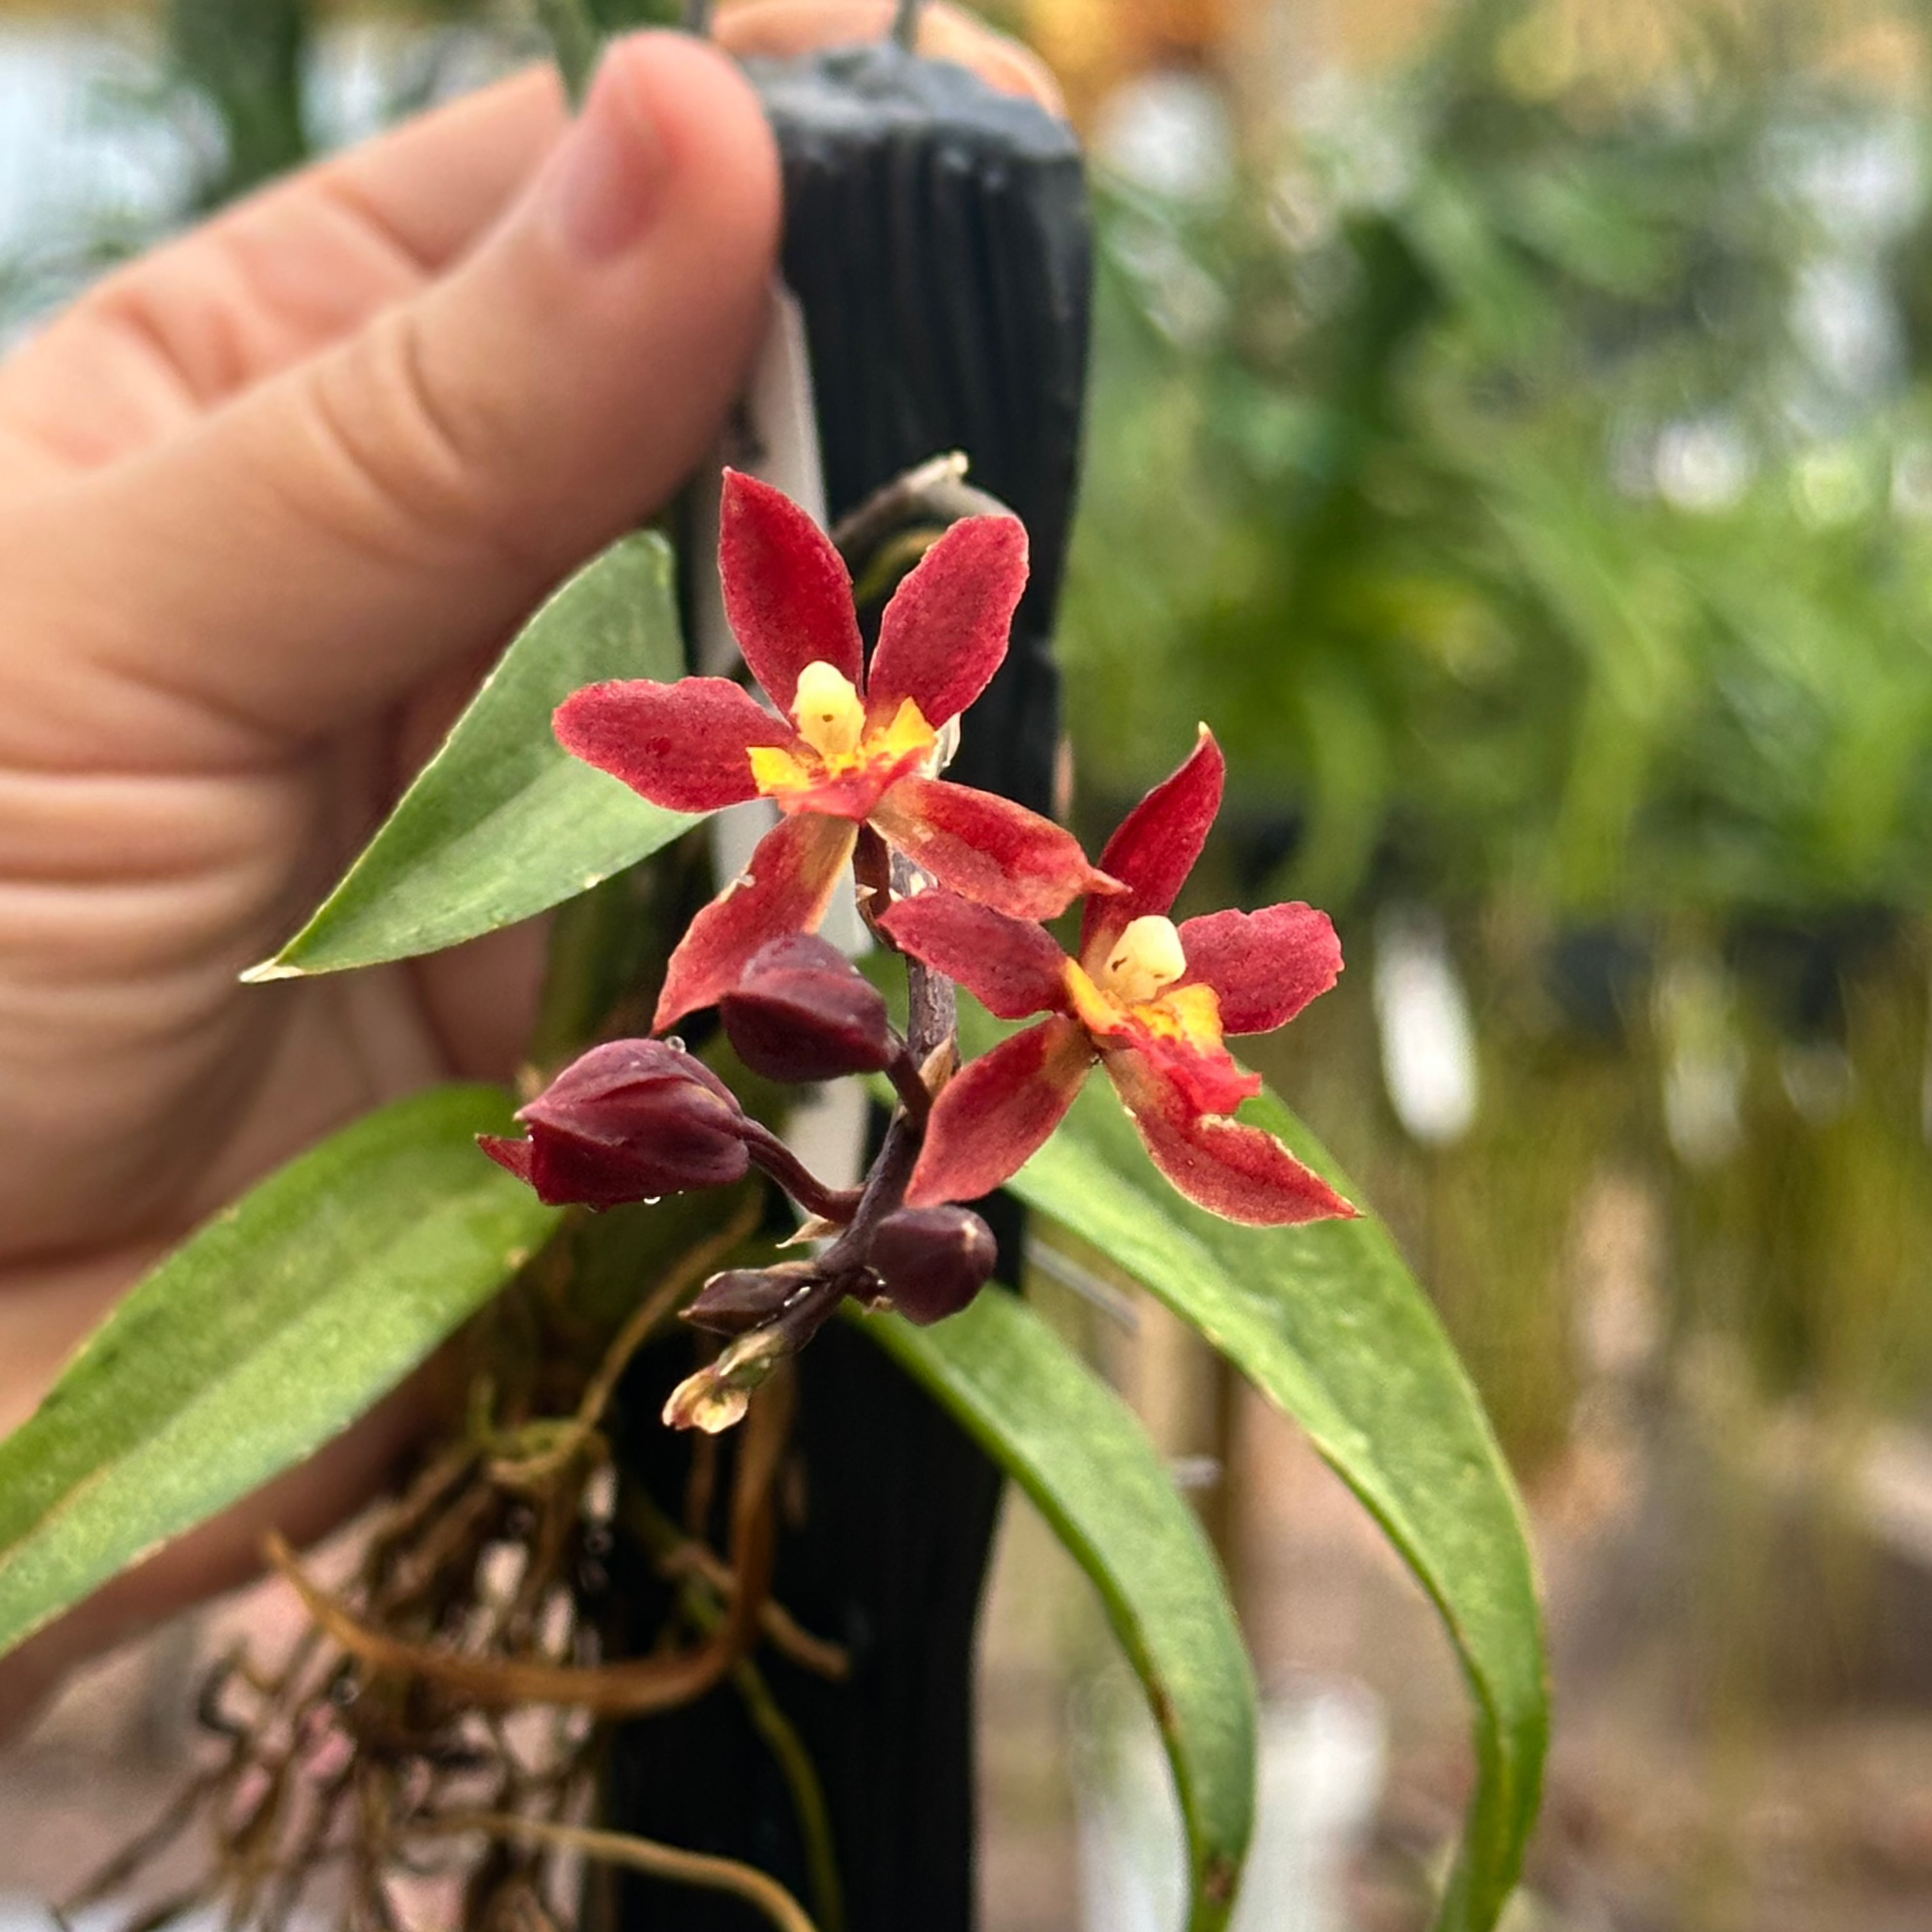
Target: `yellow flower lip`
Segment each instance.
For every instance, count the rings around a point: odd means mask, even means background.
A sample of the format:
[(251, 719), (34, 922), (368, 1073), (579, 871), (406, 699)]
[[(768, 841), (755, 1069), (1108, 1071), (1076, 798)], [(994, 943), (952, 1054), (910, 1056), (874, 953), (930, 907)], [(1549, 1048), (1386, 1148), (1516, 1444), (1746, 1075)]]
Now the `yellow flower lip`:
[(1130, 922), (1114, 941), (1095, 980), (1097, 988), (1124, 1006), (1139, 1006), (1154, 1000), (1166, 988), (1183, 976), (1187, 968), (1178, 929), (1172, 920), (1161, 915), (1144, 915)]
[[(797, 739), (791, 746), (754, 746), (748, 749), (753, 781), (761, 794), (775, 798), (785, 810), (805, 808), (815, 796), (828, 796), (828, 807), (843, 815), (863, 815), (852, 810), (850, 784), (872, 778), (882, 787), (893, 777), (933, 763), (939, 740), (913, 699), (903, 699), (892, 717), (884, 724), (868, 723), (865, 703), (850, 680), (830, 664), (814, 660), (800, 674), (793, 710)], [(829, 792), (840, 790), (844, 803), (830, 806)]]
[(1204, 984), (1176, 985), (1188, 969), (1177, 928), (1168, 918), (1146, 914), (1132, 921), (1117, 936), (1103, 960), (1090, 974), (1076, 961), (1066, 963), (1066, 983), (1070, 1005), (1075, 1016), (1096, 1036), (1172, 1046), (1211, 1057), (1223, 1050), (1218, 995)]
[(830, 663), (816, 659), (805, 666), (798, 676), (794, 708), (794, 721), (800, 734), (821, 758), (830, 759), (850, 756), (859, 749), (865, 734), (866, 708), (853, 682)]

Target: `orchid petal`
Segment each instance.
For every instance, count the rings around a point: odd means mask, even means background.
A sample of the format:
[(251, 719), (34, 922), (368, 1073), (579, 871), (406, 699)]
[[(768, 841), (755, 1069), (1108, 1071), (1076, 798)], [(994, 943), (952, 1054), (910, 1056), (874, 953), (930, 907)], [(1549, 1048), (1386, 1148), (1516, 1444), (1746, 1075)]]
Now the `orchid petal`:
[(1028, 541), (1023, 525), (1011, 516), (993, 515), (964, 518), (950, 525), (898, 587), (884, 613), (868, 674), (867, 711), (874, 721), (889, 720), (905, 699), (914, 702), (927, 723), (938, 728), (967, 709), (982, 692), (1006, 656), (1011, 622), (1028, 578)]
[(534, 1185), (532, 1144), (528, 1139), (479, 1133), (476, 1138), (479, 1148), (496, 1163), (528, 1185)]
[(799, 674), (812, 662), (827, 662), (856, 687), (862, 676), (862, 651), (849, 575), (836, 550), (806, 512), (780, 491), (755, 478), (728, 469), (722, 490), (719, 562), (726, 614), (747, 665), (774, 702), (789, 716), (793, 708)]
[(1072, 834), (1022, 806), (997, 796), (949, 782), (908, 776), (892, 786), (873, 811), (869, 823), (893, 845), (929, 872), (940, 884), (1016, 919), (1037, 920), (1055, 916), (1081, 894), (1113, 890), (1114, 883), (1093, 867)]
[(1340, 943), (1328, 915), (1304, 904), (1291, 903), (1264, 908), (1252, 914), (1230, 910), (1186, 921), (1178, 929), (1187, 970), (1184, 983), (1199, 983), (1212, 988), (1219, 999), (1221, 1028), (1226, 1034), (1262, 1034), (1282, 1026), (1336, 983), (1343, 966)]
[(1124, 1048), (1105, 1056), (1108, 1072), (1155, 1164), (1182, 1195), (1226, 1220), (1256, 1226), (1287, 1226), (1331, 1218), (1352, 1218), (1357, 1210), (1271, 1136), (1226, 1116), (1197, 1112), (1175, 1083), (1140, 1053)]
[[(1225, 1046), (1213, 991), (1204, 986), (1180, 988), (1151, 1011), (1163, 1023), (1135, 1026), (1120, 1043), (1142, 1054), (1196, 1113), (1232, 1114), (1242, 1102), (1262, 1092), (1262, 1077), (1235, 1063)], [(1204, 1003), (1207, 1012), (1198, 1018), (1189, 1010), (1196, 1002)]]
[(1083, 1028), (1070, 1019), (1056, 1016), (1014, 1036), (968, 1065), (940, 1092), (906, 1197), (908, 1206), (917, 1208), (978, 1199), (1010, 1179), (1052, 1135), (1078, 1091), (1095, 1056)]
[(802, 812), (785, 818), (757, 845), (746, 872), (698, 914), (671, 956), (652, 1024), (660, 1033), (686, 1013), (715, 1002), (736, 984), (752, 956), (771, 940), (792, 933), (816, 930), (825, 916), (843, 868), (851, 854), (857, 829), (848, 821)]
[(796, 735), (784, 722), (772, 716), (740, 686), (725, 678), (692, 677), (670, 684), (644, 680), (622, 680), (590, 686), (571, 694), (554, 715), (556, 736), (567, 752), (620, 778), (655, 805), (674, 811), (705, 812), (757, 796), (750, 754), (752, 748), (789, 746)]
[(1057, 941), (1038, 924), (1014, 919), (947, 890), (931, 889), (898, 902), (878, 921), (880, 928), (902, 950), (964, 986), (998, 1018), (1014, 1019), (1066, 1007), (1067, 958)]
[(1129, 888), (1124, 893), (1103, 900), (1090, 900), (1084, 910), (1078, 956), (1092, 971), (1096, 958), (1135, 917), (1167, 914), (1202, 850), (1222, 800), (1226, 761), (1205, 724), (1200, 726), (1196, 749), (1177, 770), (1148, 794), (1117, 829), (1101, 857), (1101, 869)]

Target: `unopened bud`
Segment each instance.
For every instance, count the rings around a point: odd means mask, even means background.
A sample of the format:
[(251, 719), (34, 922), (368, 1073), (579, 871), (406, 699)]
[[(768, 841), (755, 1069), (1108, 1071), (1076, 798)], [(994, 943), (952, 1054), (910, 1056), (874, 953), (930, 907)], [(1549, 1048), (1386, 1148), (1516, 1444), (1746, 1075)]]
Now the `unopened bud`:
[(660, 1041), (628, 1039), (593, 1048), (568, 1067), (516, 1117), (530, 1128), (527, 1140), (479, 1136), (482, 1148), (493, 1160), (528, 1183), (548, 1204), (580, 1204), (601, 1208), (693, 1189), (728, 1184), (744, 1177), (749, 1162), (741, 1136), (744, 1119), (735, 1096), (711, 1071), (682, 1049)]
[(788, 1082), (824, 1081), (848, 1074), (880, 1071), (890, 1063), (895, 1048), (884, 996), (830, 944), (814, 934), (795, 934), (774, 940), (752, 957), (736, 987), (719, 1000), (720, 1018), (733, 1046), (749, 1069), (767, 1078)]
[(968, 1208), (950, 1205), (919, 1209), (900, 1209), (883, 1220), (872, 1236), (867, 1258), (886, 1295), (898, 1311), (917, 1325), (928, 1325), (964, 1309), (990, 1278), (998, 1259), (997, 1242), (986, 1222)]
[(699, 1328), (728, 1336), (742, 1334), (773, 1318), (793, 1300), (820, 1278), (815, 1262), (779, 1263), (767, 1268), (730, 1270), (713, 1275), (684, 1312), (685, 1318)]

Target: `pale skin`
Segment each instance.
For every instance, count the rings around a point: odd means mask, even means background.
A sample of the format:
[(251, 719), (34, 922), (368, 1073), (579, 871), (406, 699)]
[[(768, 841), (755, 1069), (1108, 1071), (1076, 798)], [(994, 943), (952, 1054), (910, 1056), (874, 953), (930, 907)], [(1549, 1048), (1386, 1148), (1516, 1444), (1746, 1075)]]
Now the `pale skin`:
[[(0, 1432), (30, 1414), (76, 1342), (160, 1253), (272, 1167), (370, 1107), (440, 1078), (506, 1076), (518, 1055), (542, 974), (542, 934), (518, 929), (428, 962), (315, 982), (243, 988), (236, 975), (279, 944), (379, 820), (507, 634), (561, 574), (662, 504), (712, 443), (758, 340), (779, 226), (777, 159), (753, 95), (720, 53), (673, 36), (646, 34), (616, 45), (574, 126), (553, 77), (534, 70), (278, 185), (103, 282), (0, 368)], [(254, 1570), (264, 1528), (313, 1536), (370, 1492), (418, 1428), (422, 1406), (405, 1394), (310, 1464), (100, 1593), (0, 1665), (0, 1732), (20, 1719), (77, 1660)], [(717, 38), (734, 51), (784, 54), (880, 35), (890, 9), (882, 0), (752, 0), (722, 15)], [(1012, 91), (1058, 100), (1033, 57), (958, 14), (933, 9), (923, 44)]]

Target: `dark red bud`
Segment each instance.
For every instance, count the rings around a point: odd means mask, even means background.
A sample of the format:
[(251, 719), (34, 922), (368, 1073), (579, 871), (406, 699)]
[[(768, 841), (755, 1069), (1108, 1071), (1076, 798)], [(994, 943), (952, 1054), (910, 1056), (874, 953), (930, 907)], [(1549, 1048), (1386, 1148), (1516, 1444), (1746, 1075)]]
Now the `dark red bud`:
[(920, 1209), (902, 1209), (884, 1218), (872, 1238), (868, 1264), (880, 1279), (884, 1292), (899, 1312), (917, 1325), (928, 1325), (964, 1310), (989, 1279), (998, 1260), (997, 1240), (981, 1216), (964, 1208), (949, 1205)]
[(767, 1322), (820, 1277), (814, 1263), (791, 1262), (759, 1270), (730, 1270), (712, 1276), (683, 1314), (695, 1326), (730, 1336), (744, 1333)]
[(849, 1074), (883, 1070), (896, 1052), (884, 996), (830, 943), (812, 934), (795, 934), (774, 940), (753, 956), (736, 988), (718, 1002), (725, 1032), (746, 1066), (766, 1078), (788, 1082), (822, 1081)]
[(493, 1160), (530, 1184), (548, 1204), (581, 1204), (598, 1208), (736, 1181), (746, 1173), (749, 1160), (741, 1138), (743, 1118), (735, 1097), (714, 1073), (682, 1049), (656, 1040), (628, 1040), (595, 1047), (568, 1067), (517, 1116), (530, 1130), (525, 1142), (481, 1136), (482, 1148)]

